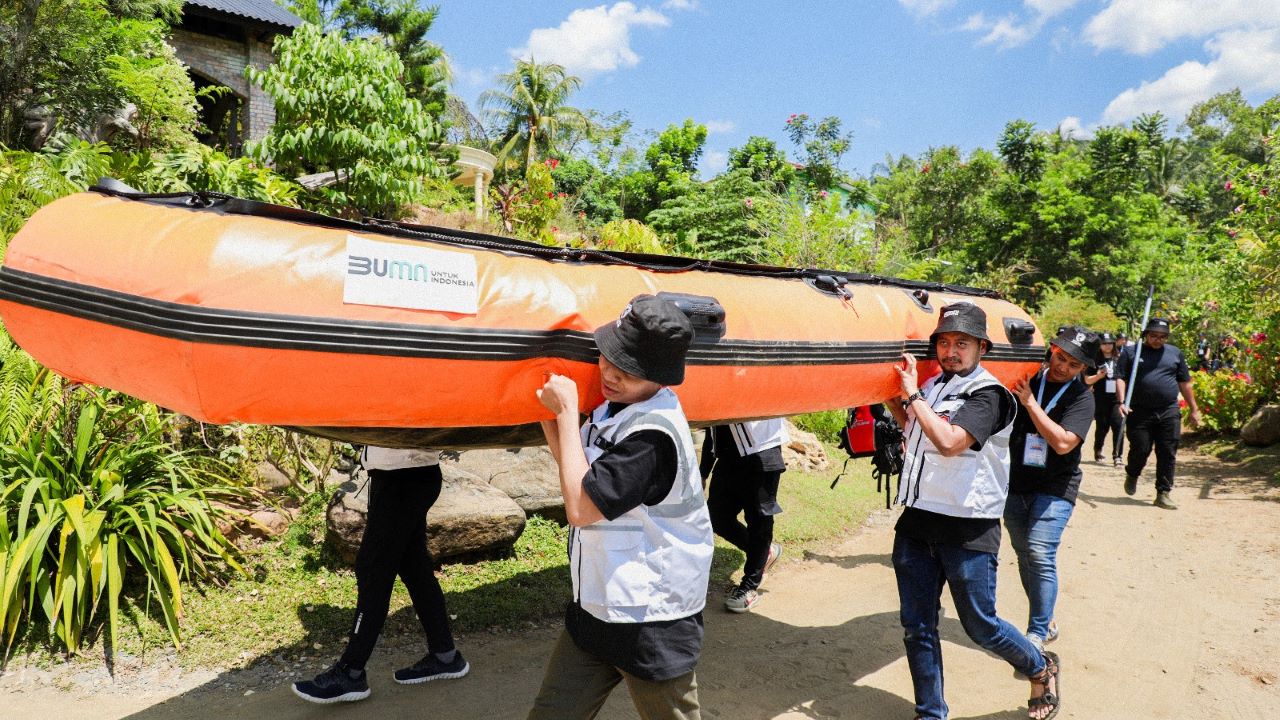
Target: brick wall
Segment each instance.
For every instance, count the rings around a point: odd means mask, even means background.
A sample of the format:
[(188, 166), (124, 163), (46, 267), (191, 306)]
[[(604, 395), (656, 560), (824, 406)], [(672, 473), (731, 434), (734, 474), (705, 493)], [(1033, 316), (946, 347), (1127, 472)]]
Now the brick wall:
[(244, 70), (251, 62), (255, 67), (264, 68), (272, 62), (271, 43), (253, 39), (243, 42), (203, 34), (180, 28), (174, 28), (170, 41), (180, 59), (194, 72), (228, 87), (244, 102), (243, 110), (245, 121), (246, 139), (259, 139), (266, 133), (275, 118), (274, 104), (270, 96), (256, 86), (250, 84), (244, 76)]

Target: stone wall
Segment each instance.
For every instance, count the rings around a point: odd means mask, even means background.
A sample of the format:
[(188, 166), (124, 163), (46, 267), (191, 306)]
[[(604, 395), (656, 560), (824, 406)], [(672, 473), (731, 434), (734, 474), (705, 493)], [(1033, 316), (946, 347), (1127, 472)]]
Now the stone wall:
[(229, 88), (242, 100), (245, 121), (246, 139), (259, 139), (265, 134), (275, 119), (274, 105), (270, 96), (256, 86), (250, 84), (244, 76), (244, 69), (250, 64), (262, 69), (272, 62), (271, 43), (252, 38), (244, 42), (194, 32), (181, 28), (174, 28), (170, 41), (182, 61), (194, 72)]

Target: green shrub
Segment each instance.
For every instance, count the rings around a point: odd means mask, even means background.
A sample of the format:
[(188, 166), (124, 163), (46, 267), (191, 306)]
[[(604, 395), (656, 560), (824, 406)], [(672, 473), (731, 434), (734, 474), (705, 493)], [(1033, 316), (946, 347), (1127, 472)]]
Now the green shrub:
[(1204, 428), (1216, 432), (1236, 432), (1249, 419), (1263, 396), (1263, 388), (1247, 374), (1227, 371), (1211, 372), (1197, 371), (1192, 374), (1193, 387), (1203, 418)]
[(253, 493), (220, 475), (218, 464), (174, 449), (165, 438), (169, 422), (157, 407), (110, 391), (70, 386), (14, 346), (4, 350), (0, 378), (0, 581), (0, 625), (6, 646), (12, 645), (22, 620), (41, 615), (69, 653), (81, 648), (87, 627), (105, 619), (114, 648), (118, 635), (121, 597), (127, 588), (142, 587), (147, 607), (154, 596), (174, 645), (179, 645), (179, 620), (183, 612), (182, 583), (215, 579), (227, 568), (240, 570), (233, 547), (215, 524), (227, 512), (210, 503), (245, 498)]
[(835, 444), (839, 441), (839, 431), (845, 427), (847, 411), (840, 409), (811, 413), (795, 416), (791, 419), (798, 428), (816, 434), (824, 443)]
[(600, 227), (598, 246), (604, 250), (658, 254), (667, 254), (667, 250), (656, 233), (642, 222), (632, 219), (613, 220)]
[(337, 182), (307, 194), (311, 209), (351, 216), (396, 217), (420, 193), (422, 177), (440, 177), (447, 173), (432, 155), (432, 146), (444, 141), (444, 128), (438, 116), (426, 111), (419, 100), (410, 97), (401, 81), (405, 65), (395, 53), (373, 39), (344, 40), (339, 34), (325, 32), (307, 23), (289, 35), (278, 36), (273, 47), (275, 62), (265, 69), (246, 68), (246, 76), (275, 99), (276, 120), (263, 140), (246, 144), (246, 151), (263, 164), (274, 163), (281, 172), (291, 176), (319, 172), (333, 172)]

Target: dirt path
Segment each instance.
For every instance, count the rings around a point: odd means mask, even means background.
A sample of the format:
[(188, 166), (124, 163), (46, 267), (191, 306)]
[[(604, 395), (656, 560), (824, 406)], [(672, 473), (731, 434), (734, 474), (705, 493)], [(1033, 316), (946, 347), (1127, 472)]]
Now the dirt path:
[[(1153, 486), (1144, 480), (1135, 499), (1124, 496), (1120, 470), (1087, 463), (1084, 486), (1060, 553), (1062, 584), (1058, 615), (1063, 637), (1053, 646), (1062, 658), (1065, 719), (1261, 718), (1280, 717), (1280, 491), (1213, 459), (1183, 452), (1175, 513), (1152, 508)], [(720, 611), (722, 596), (714, 592), (707, 611), (707, 646), (698, 672), (705, 718), (911, 718), (910, 684), (897, 621), (897, 596), (889, 560), (894, 513), (883, 513), (827, 553), (785, 558), (770, 576), (758, 611), (738, 616)], [(522, 718), (536, 692), (556, 630), (542, 629), (516, 635), (468, 636), (462, 646), (474, 668), (467, 679), (402, 688), (389, 680), (395, 658), (376, 652), (371, 672), (374, 697), (352, 706), (321, 708), (294, 699), (285, 683), (245, 691), (234, 673), (157, 678), (156, 685), (177, 690), (117, 692), (106, 686), (92, 693), (61, 691), (10, 672), (0, 683), (0, 716), (19, 718), (48, 714), (62, 719), (153, 718)], [(947, 597), (943, 636), (948, 699), (957, 720), (1024, 718), (1028, 684), (1014, 680), (1008, 667), (966, 640)], [(1008, 541), (1001, 553), (999, 608), (1005, 617), (1021, 627), (1027, 613)], [(600, 717), (610, 720), (636, 717), (624, 692), (617, 691)]]

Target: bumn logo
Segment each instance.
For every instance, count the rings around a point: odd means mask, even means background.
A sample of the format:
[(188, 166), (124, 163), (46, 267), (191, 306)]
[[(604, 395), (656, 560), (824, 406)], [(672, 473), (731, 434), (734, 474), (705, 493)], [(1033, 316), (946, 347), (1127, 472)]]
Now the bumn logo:
[(348, 274), (358, 276), (371, 275), (392, 279), (429, 282), (430, 272), (424, 264), (354, 255), (349, 255)]

